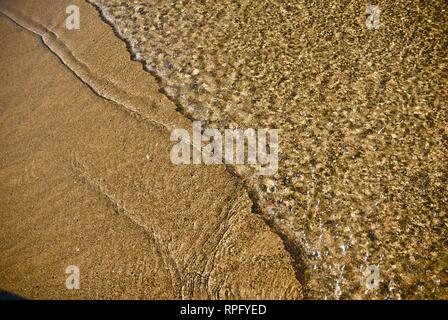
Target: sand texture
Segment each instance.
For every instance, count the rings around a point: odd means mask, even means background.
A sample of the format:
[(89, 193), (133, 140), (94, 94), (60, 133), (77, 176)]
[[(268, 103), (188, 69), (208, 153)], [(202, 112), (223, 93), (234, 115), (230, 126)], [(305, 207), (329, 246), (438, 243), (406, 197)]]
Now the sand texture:
[[(448, 121), (446, 84), (447, 80), (448, 8), (446, 1), (377, 1), (381, 14), (380, 29), (369, 29), (365, 26), (367, 1), (218, 1), (147, 1), (91, 0), (147, 69), (158, 77), (160, 85), (187, 117), (204, 121), (211, 127), (280, 128), (280, 164), (278, 175), (266, 177), (246, 165), (235, 168), (263, 215), (291, 241), (305, 263), (306, 296), (317, 298), (433, 298), (447, 295), (448, 258), (447, 249), (447, 184), (448, 168), (447, 135)], [(368, 265), (379, 265), (381, 270), (380, 290), (367, 292), (362, 279)]]
[[(157, 84), (149, 74), (143, 71), (140, 63), (131, 61), (125, 45), (100, 18), (96, 10), (88, 4), (77, 2), (82, 12), (83, 28), (76, 32), (64, 29), (65, 7), (74, 1), (51, 1), (51, 6), (46, 7), (34, 1), (1, 1), (0, 6), (1, 49), (0, 186), (0, 288), (30, 298), (139, 298), (143, 299), (220, 298), (302, 298), (301, 286), (296, 278), (294, 262), (280, 238), (256, 215), (251, 212), (251, 203), (246, 193), (234, 178), (221, 166), (173, 166), (169, 160), (169, 127), (188, 127), (189, 123), (175, 110), (175, 106), (159, 92)], [(65, 289), (65, 267), (78, 264), (81, 274), (81, 290)]]
[[(446, 1), (377, 1), (381, 14), (381, 27), (375, 30), (365, 27), (367, 1), (212, 1), (100, 0), (78, 1), (24, 1), (0, 0), (1, 54), (0, 139), (0, 288), (29, 298), (69, 298), (216, 299), (229, 298), (316, 299), (448, 299), (448, 89), (448, 7)], [(173, 165), (170, 160), (170, 132), (177, 127), (191, 130), (191, 120), (199, 120), (210, 128), (274, 128), (280, 130), (279, 170), (274, 176), (259, 176), (257, 166)], [(66, 290), (64, 269), (69, 265), (80, 265), (82, 284), (81, 290)], [(81, 29), (65, 29), (66, 7), (71, 4), (80, 6)], [(380, 286), (372, 291), (366, 287), (369, 266), (379, 266)]]

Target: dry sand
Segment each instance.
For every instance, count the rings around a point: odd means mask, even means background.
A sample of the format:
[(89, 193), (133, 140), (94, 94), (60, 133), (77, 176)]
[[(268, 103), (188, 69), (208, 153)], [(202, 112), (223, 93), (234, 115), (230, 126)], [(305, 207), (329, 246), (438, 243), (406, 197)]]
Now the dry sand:
[[(141, 298), (145, 299), (216, 298), (302, 298), (301, 286), (296, 276), (298, 268), (281, 239), (251, 209), (252, 204), (243, 188), (222, 166), (173, 166), (168, 157), (172, 144), (169, 140), (170, 128), (191, 126), (176, 110), (174, 104), (158, 92), (158, 85), (139, 63), (132, 61), (124, 43), (118, 39), (92, 6), (82, 2), (71, 1), (1, 1), (0, 6), (1, 49), (0, 141), (0, 288), (28, 298)], [(82, 29), (75, 31), (65, 30), (65, 6), (74, 3), (80, 6), (82, 14)], [(70, 265), (78, 265), (81, 273), (81, 290), (65, 289), (65, 268)]]

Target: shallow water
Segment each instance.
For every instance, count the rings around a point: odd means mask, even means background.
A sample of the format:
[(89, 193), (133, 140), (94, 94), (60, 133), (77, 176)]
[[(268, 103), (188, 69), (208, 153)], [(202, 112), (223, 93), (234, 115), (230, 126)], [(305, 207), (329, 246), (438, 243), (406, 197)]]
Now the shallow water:
[[(244, 181), (265, 218), (291, 242), (301, 260), (300, 277), (308, 298), (447, 298), (448, 269), (447, 238), (448, 114), (446, 104), (448, 7), (444, 1), (418, 2), (413, 1), (379, 2), (381, 25), (380, 29), (368, 29), (365, 24), (366, 3), (362, 1), (218, 1), (143, 1), (91, 0), (129, 46), (136, 59), (142, 61), (146, 69), (157, 76), (164, 91), (189, 118), (200, 120), (210, 127), (275, 128), (280, 130), (279, 172), (273, 177), (260, 177), (253, 168), (243, 166), (234, 168)], [(370, 291), (366, 285), (369, 265), (378, 265), (380, 269), (380, 288)]]

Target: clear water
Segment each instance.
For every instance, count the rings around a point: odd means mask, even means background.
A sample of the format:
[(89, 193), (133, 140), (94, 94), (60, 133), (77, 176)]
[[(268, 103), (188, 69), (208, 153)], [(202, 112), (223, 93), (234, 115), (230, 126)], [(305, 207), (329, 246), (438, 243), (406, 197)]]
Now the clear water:
[[(301, 281), (309, 298), (414, 298), (447, 297), (448, 269), (447, 238), (447, 178), (448, 174), (446, 86), (447, 72), (447, 4), (443, 1), (379, 1), (381, 28), (373, 30), (366, 28), (366, 3), (362, 1), (157, 1), (90, 0), (129, 46), (135, 57), (159, 79), (161, 88), (189, 118), (203, 121), (208, 127), (271, 128), (280, 129), (280, 166), (277, 176), (260, 177), (253, 168), (242, 166), (234, 169), (246, 184), (266, 220), (292, 244), (291, 253), (299, 258)], [(380, 265), (381, 284), (378, 290), (367, 290), (368, 265)]]

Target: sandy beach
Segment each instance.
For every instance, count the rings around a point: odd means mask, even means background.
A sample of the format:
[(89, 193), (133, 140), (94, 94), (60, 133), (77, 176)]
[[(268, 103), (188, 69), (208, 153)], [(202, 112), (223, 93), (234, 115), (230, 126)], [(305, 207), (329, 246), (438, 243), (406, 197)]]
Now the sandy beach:
[[(63, 1), (49, 8), (25, 1), (22, 6), (4, 1), (1, 5), (2, 43), (9, 44), (2, 50), (1, 135), (1, 221), (0, 288), (27, 298), (129, 298), (154, 299), (210, 298), (301, 298), (301, 287), (296, 278), (292, 260), (280, 239), (260, 218), (251, 213), (251, 204), (244, 190), (222, 167), (192, 166), (172, 166), (168, 158), (170, 145), (168, 127), (187, 127), (186, 122), (175, 110), (175, 106), (159, 92), (155, 80), (143, 71), (140, 64), (132, 61), (126, 48), (90, 5), (80, 2), (85, 27), (78, 34), (64, 30), (65, 12), (58, 9), (69, 5)], [(81, 272), (81, 290), (65, 289), (65, 268), (70, 265), (78, 265)]]
[[(344, 4), (261, 2), (236, 1), (231, 3), (152, 1), (141, 2), (60, 0), (48, 1), (0, 1), (0, 84), (0, 290), (31, 299), (448, 299), (448, 201), (447, 27), (446, 2), (436, 1), (423, 5), (400, 1), (395, 5), (380, 1), (382, 27), (372, 31), (364, 27), (366, 3), (357, 1)], [(174, 165), (169, 155), (174, 143), (169, 135), (178, 127), (192, 133), (192, 120), (199, 120), (211, 128), (279, 128), (279, 169), (273, 176), (261, 176), (256, 165)], [(79, 266), (81, 288), (72, 291), (66, 288), (67, 266)], [(67, 6), (80, 7), (80, 29), (67, 29)], [(382, 276), (373, 290), (366, 283), (374, 265)]]

